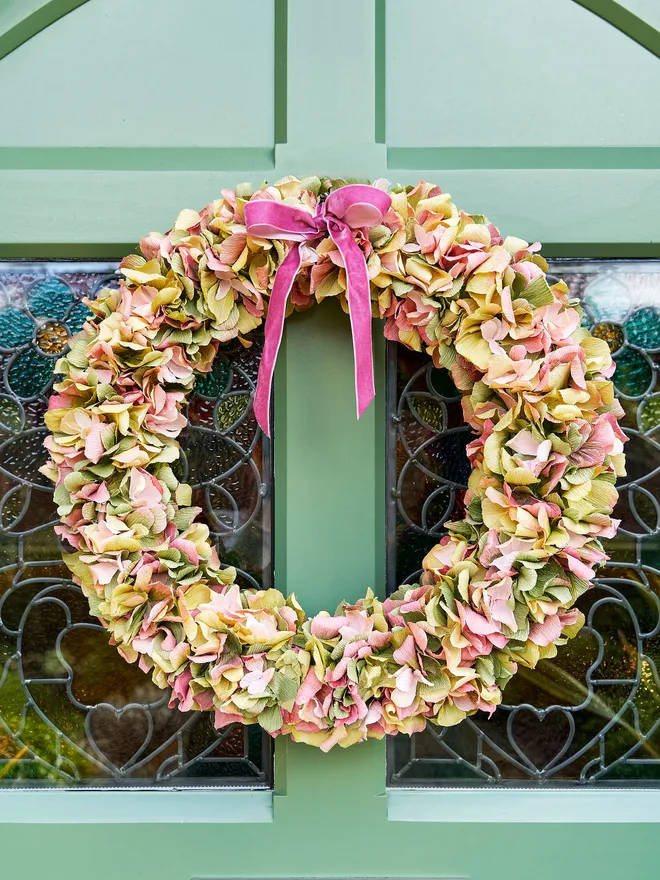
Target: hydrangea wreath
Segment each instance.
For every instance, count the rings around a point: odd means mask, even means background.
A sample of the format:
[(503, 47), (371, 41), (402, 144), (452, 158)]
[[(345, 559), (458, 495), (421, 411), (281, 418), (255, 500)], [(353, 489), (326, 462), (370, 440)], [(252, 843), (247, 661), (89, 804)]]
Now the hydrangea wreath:
[[(276, 272), (295, 242), (250, 235), (244, 214), (247, 203), (263, 199), (304, 209), (311, 216), (345, 181), (289, 178), (257, 190), (244, 183), (198, 212), (184, 209), (167, 235), (152, 233), (140, 242), (141, 253), (122, 260), (120, 288), (103, 290), (89, 306), (93, 313), (56, 368), (62, 375), (46, 413), (50, 459), (42, 471), (55, 482), (61, 535), (73, 550), (63, 558), (125, 660), (138, 662), (183, 710), (214, 710), (217, 728), (238, 721), (326, 749), (388, 734), (421, 731), (427, 722), (449, 727), (480, 709), (491, 713), (501, 701), (503, 688), (519, 666), (533, 667), (579, 631), (584, 617), (573, 606), (606, 558), (600, 540), (615, 535), (616, 476), (625, 474), (620, 409), (609, 378), (614, 369), (608, 345), (581, 326), (581, 311), (563, 282), (549, 283), (539, 245), (502, 235), (482, 216), (465, 214), (433, 183), (393, 188), (381, 223), (351, 230), (367, 264), (373, 317), (385, 318), (385, 336), (430, 356), (436, 366), (447, 368), (463, 396), (464, 417), (477, 436), (467, 447), (471, 465), (465, 520), (448, 524), (448, 535), (425, 557), (420, 584), (402, 586), (384, 602), (372, 595), (308, 619), (294, 597), (275, 590), (238, 589), (234, 569), (221, 567), (206, 526), (197, 522), (189, 486), (179, 482), (172, 468), (180, 453), (177, 437), (187, 422), (182, 410), (198, 373), (208, 373), (220, 345), (237, 338), (245, 345), (266, 314)], [(303, 244), (288, 311), (336, 297), (348, 312), (346, 270), (336, 243), (327, 231)], [(387, 193), (385, 180), (372, 185)]]

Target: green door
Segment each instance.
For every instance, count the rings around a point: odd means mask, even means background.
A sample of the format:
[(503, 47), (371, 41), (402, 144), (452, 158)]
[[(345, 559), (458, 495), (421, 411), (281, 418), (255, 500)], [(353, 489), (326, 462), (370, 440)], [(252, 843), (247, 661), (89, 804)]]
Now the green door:
[[(436, 182), (467, 210), (487, 214), (505, 233), (543, 242), (555, 258), (646, 259), (625, 270), (648, 275), (646, 307), (653, 313), (660, 235), (657, 206), (660, 193), (660, 16), (652, 0), (554, 0), (451, 3), (444, 0), (187, 0), (24, 0), (0, 6), (0, 259), (0, 363), (5, 388), (0, 395), (0, 567), (2, 592), (14, 596), (16, 573), (50, 558), (39, 490), (25, 475), (35, 445), (25, 429), (49, 380), (46, 342), (75, 325), (75, 295), (51, 315), (44, 300), (61, 305), (64, 287), (96, 283), (149, 229), (167, 230), (182, 207), (199, 208), (239, 181), (275, 180), (288, 174)], [(106, 726), (105, 781), (90, 771), (75, 782), (63, 708), (51, 698), (49, 730), (58, 729), (52, 771), (43, 771), (43, 678), (28, 669), (45, 658), (26, 654), (28, 619), (7, 600), (0, 610), (0, 877), (104, 880), (286, 877), (485, 878), (653, 878), (658, 875), (660, 802), (657, 753), (652, 741), (640, 755), (635, 780), (582, 785), (444, 782), (436, 754), (421, 742), (372, 742), (325, 755), (304, 745), (239, 739), (194, 778), (135, 782), (136, 757), (120, 755), (128, 713), (115, 711), (111, 689), (76, 697), (95, 712), (101, 703), (112, 717)], [(346, 317), (333, 302), (289, 320), (276, 374), (273, 482), (266, 446), (259, 453), (259, 478), (267, 503), (259, 515), (261, 558), (247, 544), (226, 545), (247, 574), (298, 595), (309, 614), (363, 594), (367, 586), (385, 594), (387, 547), (393, 560), (395, 535), (387, 534), (396, 449), (391, 430), (399, 380), (407, 368), (375, 333), (377, 399), (359, 422), (354, 419), (351, 342)], [(643, 372), (645, 387), (625, 385), (623, 397), (638, 405), (651, 459), (656, 453), (653, 416), (658, 343), (625, 318), (624, 384)], [(220, 369), (198, 407), (213, 410), (220, 435), (229, 429), (231, 412), (216, 415), (227, 375)], [(110, 682), (117, 668), (108, 651), (92, 658), (96, 673)], [(607, 277), (607, 266), (578, 262), (570, 271)], [(596, 295), (594, 321), (616, 325), (619, 318), (599, 309)], [(425, 772), (401, 773), (411, 758), (427, 760)], [(14, 701), (28, 689), (32, 696), (23, 718)], [(226, 369), (249, 377), (251, 366), (234, 361)], [(660, 696), (652, 663), (646, 686)], [(92, 661), (65, 653), (71, 667)], [(193, 748), (192, 737), (181, 737), (177, 748)], [(28, 722), (37, 703), (40, 722)], [(645, 730), (660, 719), (657, 707)]]

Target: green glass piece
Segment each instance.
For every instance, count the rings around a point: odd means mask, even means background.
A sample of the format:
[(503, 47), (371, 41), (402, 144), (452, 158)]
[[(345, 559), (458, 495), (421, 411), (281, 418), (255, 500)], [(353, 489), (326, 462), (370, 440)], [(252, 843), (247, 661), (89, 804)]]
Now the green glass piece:
[(210, 398), (216, 398), (220, 396), (227, 390), (227, 386), (231, 371), (229, 365), (221, 358), (217, 358), (214, 363), (212, 369), (208, 374), (201, 376), (196, 380), (195, 389), (196, 393), (202, 396)]
[(660, 422), (660, 396), (653, 396), (644, 401), (641, 407), (639, 415), (640, 425), (646, 433), (656, 427)]
[(614, 385), (620, 393), (630, 396), (640, 396), (647, 390), (652, 379), (652, 368), (648, 361), (641, 353), (626, 347), (615, 359), (616, 369), (613, 378)]
[(431, 398), (420, 395), (415, 395), (408, 399), (411, 408), (424, 423), (437, 431), (442, 431), (444, 424), (443, 411), (439, 402)]
[(216, 421), (218, 430), (223, 431), (227, 431), (244, 413), (249, 404), (250, 398), (248, 394), (240, 394), (228, 397), (221, 401), (218, 406)]
[(28, 398), (39, 394), (45, 387), (53, 375), (53, 360), (44, 357), (34, 349), (27, 349), (18, 356), (11, 365), (8, 372), (8, 380), (10, 389), (20, 398)]
[(628, 320), (625, 325), (626, 332), (630, 343), (646, 349), (655, 349), (660, 347), (660, 315), (656, 309), (652, 307), (647, 307), (634, 312)]
[(0, 313), (0, 347), (11, 349), (28, 343), (32, 340), (34, 332), (34, 325), (29, 316), (25, 313), (16, 309), (10, 308), (5, 308)]
[(25, 417), (23, 409), (20, 403), (8, 395), (0, 395), (0, 427), (8, 429), (9, 431), (16, 432), (20, 431), (24, 425)]
[(49, 278), (38, 283), (32, 290), (28, 299), (28, 305), (33, 315), (37, 317), (63, 320), (73, 300), (73, 295), (67, 284), (56, 278)]
[(72, 307), (66, 320), (66, 324), (69, 330), (72, 335), (80, 332), (87, 318), (91, 315), (91, 311), (88, 306), (81, 302), (78, 302)]
[(623, 331), (620, 325), (602, 322), (594, 326), (592, 330), (593, 335), (607, 342), (611, 352), (613, 354), (619, 350), (623, 345), (625, 341)]

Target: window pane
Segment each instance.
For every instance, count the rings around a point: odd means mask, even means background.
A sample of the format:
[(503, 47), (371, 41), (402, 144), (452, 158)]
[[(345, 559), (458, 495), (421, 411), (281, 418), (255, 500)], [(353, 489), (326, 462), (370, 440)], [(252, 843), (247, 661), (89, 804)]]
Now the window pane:
[[(220, 733), (213, 728), (211, 713), (185, 713), (167, 707), (168, 697), (141, 670), (121, 659), (100, 625), (91, 617), (82, 593), (70, 580), (53, 527), (57, 520), (51, 485), (37, 470), (45, 461), (43, 417), (53, 380), (53, 367), (70, 334), (80, 329), (88, 311), (81, 299), (116, 283), (114, 263), (0, 263), (0, 631), (0, 785), (185, 786), (269, 786), (271, 778), (271, 740), (256, 727), (233, 726)], [(252, 414), (252, 398), (262, 345), (258, 338), (250, 349), (228, 345), (217, 358), (212, 373), (199, 381), (188, 409), (189, 426), (182, 437), (180, 476), (194, 487), (193, 503), (204, 510), (200, 518), (209, 525), (223, 562), (237, 566), (242, 586), (271, 586), (271, 530), (272, 464), (268, 440), (261, 433)]]
[[(616, 261), (553, 261), (550, 271), (564, 278), (584, 306), (586, 326), (609, 343), (617, 366), (613, 379), (626, 414), (623, 425), (630, 439), (626, 447), (628, 476), (619, 483), (620, 499), (615, 515), (622, 520), (619, 534), (606, 545), (612, 561), (601, 572), (595, 587), (578, 601), (588, 621), (578, 637), (560, 649), (557, 659), (541, 661), (535, 671), (520, 669), (503, 694), (505, 703), (489, 720), (482, 712), (445, 731), (431, 726), (411, 739), (401, 735), (388, 743), (389, 785), (587, 784), (654, 785), (660, 781), (660, 524), (660, 388), (657, 383), (660, 360), (660, 262)], [(388, 474), (390, 494), (388, 505), (388, 588), (416, 580), (423, 555), (442, 537), (444, 522), (464, 516), (463, 497), (470, 468), (464, 449), (471, 435), (463, 422), (460, 399), (446, 372), (434, 370), (428, 358), (391, 342), (388, 363)]]

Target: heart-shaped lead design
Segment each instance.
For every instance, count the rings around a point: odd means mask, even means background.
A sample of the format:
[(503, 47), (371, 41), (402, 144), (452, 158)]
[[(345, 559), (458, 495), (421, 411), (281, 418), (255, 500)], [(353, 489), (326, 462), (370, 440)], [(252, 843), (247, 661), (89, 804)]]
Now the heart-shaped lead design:
[[(50, 460), (42, 472), (55, 482), (61, 534), (72, 550), (63, 557), (125, 659), (138, 662), (183, 710), (213, 710), (217, 727), (237, 721), (328, 749), (394, 733), (420, 731), (426, 724), (453, 725), (478, 710), (493, 711), (502, 700), (502, 689), (521, 664), (531, 668), (579, 630), (583, 618), (574, 605), (606, 557), (600, 540), (614, 535), (615, 478), (624, 472), (622, 413), (609, 378), (614, 368), (607, 342), (590, 336), (564, 282), (549, 283), (538, 245), (503, 236), (483, 216), (461, 213), (441, 188), (425, 182), (387, 192), (387, 184), (345, 186), (339, 181), (288, 178), (254, 192), (244, 184), (199, 212), (183, 211), (167, 235), (151, 234), (122, 262), (120, 288), (104, 289), (90, 305), (93, 315), (56, 368), (64, 376), (51, 398), (46, 419)], [(274, 590), (239, 590), (233, 569), (222, 567), (191, 502), (191, 487), (180, 482), (171, 466), (181, 455), (177, 438), (187, 423), (183, 411), (196, 377), (208, 375), (221, 345), (237, 337), (244, 345), (266, 314), (266, 345), (254, 410), (266, 428), (270, 381), (288, 304), (303, 309), (329, 296), (337, 296), (351, 316), (359, 413), (372, 397), (370, 317), (385, 318), (385, 336), (429, 354), (435, 366), (447, 368), (461, 393), (465, 420), (476, 436), (466, 449), (472, 466), (465, 498), (466, 519), (446, 525), (449, 534), (425, 557), (420, 583), (404, 586), (382, 603), (373, 595), (308, 620), (293, 596)], [(113, 752), (112, 720), (97, 747), (122, 767), (138, 753), (140, 731), (131, 733), (131, 752)], [(127, 709), (115, 716), (115, 735), (130, 716)]]
[(153, 725), (151, 714), (139, 705), (129, 705), (119, 708), (104, 703), (96, 706), (89, 711), (86, 720), (86, 732), (89, 743), (100, 759), (116, 773), (120, 773), (139, 759), (147, 748), (151, 739)]
[[(524, 706), (514, 708), (508, 721), (509, 738), (521, 760), (540, 773), (547, 772), (566, 754), (572, 742), (575, 731), (575, 722), (571, 712), (560, 708), (554, 708), (550, 710), (540, 710)], [(518, 739), (522, 745), (518, 746)]]

